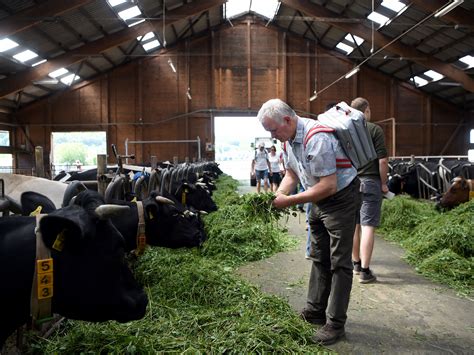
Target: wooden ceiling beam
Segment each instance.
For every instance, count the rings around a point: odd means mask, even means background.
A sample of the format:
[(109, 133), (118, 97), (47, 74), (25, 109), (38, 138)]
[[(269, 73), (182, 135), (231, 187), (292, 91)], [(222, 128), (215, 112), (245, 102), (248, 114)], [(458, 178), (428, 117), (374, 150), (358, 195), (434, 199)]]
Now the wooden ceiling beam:
[[(386, 50), (393, 53), (401, 56), (426, 67), (434, 70), (455, 81), (460, 82), (467, 91), (474, 92), (474, 80), (461, 70), (448, 63), (442, 61), (427, 55), (417, 50), (398, 41), (390, 45)], [(289, 7), (300, 11), (310, 16), (317, 17), (332, 17), (340, 21), (341, 16), (321, 6), (302, 0), (281, 0), (282, 3)], [(346, 23), (338, 21), (334, 21), (332, 25), (342, 30), (356, 35), (368, 41), (372, 41), (370, 29), (362, 24), (352, 23)], [(374, 32), (374, 41), (376, 46), (383, 47), (393, 40), (393, 39), (378, 32)]]
[(41, 22), (46, 18), (60, 15), (66, 12), (85, 5), (86, 4), (91, 2), (93, 0), (70, 0), (66, 1), (62, 0), (49, 0), (14, 14), (0, 21), (0, 38), (8, 36), (27, 29)]
[[(52, 59), (48, 59), (48, 61), (35, 67), (19, 72), (0, 81), (0, 99), (14, 93), (31, 84), (32, 81), (39, 80), (53, 71), (62, 67), (66, 67), (91, 57), (96, 56), (109, 49), (136, 38), (148, 32), (161, 29), (164, 21), (160, 20), (150, 20), (114, 33), (102, 38), (84, 45)], [(187, 4), (166, 13), (166, 20), (165, 25), (169, 25), (196, 15), (208, 10), (209, 9), (223, 4), (226, 0), (202, 0), (200, 1)]]

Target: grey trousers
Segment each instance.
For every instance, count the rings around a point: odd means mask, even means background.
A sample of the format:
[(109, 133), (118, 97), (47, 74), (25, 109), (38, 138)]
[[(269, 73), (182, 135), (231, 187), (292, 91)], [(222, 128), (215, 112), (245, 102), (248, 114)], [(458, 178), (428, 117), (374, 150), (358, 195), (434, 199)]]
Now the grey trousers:
[(309, 222), (311, 234), (310, 258), (313, 262), (310, 276), (306, 309), (323, 315), (326, 313), (328, 323), (338, 327), (344, 326), (347, 318), (347, 312), (352, 285), (353, 271), (351, 256), (355, 226), (356, 216), (360, 202), (359, 187), (359, 181), (357, 177), (350, 185), (333, 195), (313, 205), (309, 217)]

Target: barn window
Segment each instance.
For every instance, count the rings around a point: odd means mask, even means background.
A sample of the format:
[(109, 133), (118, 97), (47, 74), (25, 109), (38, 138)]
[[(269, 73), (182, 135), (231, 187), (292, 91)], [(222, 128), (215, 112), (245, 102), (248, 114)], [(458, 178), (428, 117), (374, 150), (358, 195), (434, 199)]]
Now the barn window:
[(6, 131), (0, 130), (0, 146), (10, 146), (10, 138), (9, 131)]
[(13, 168), (12, 161), (12, 154), (0, 154), (0, 173), (12, 173), (12, 166)]
[(93, 132), (52, 132), (52, 156), (51, 158), (53, 166), (53, 176), (62, 170), (69, 171), (90, 169), (97, 166), (97, 154), (106, 154), (106, 132), (100, 131)]

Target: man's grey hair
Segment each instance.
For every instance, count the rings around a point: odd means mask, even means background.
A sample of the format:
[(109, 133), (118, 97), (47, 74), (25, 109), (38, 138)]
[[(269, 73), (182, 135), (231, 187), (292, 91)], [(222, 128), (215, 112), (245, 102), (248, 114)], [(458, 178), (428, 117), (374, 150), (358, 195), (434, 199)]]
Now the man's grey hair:
[(351, 103), (351, 107), (363, 112), (369, 107), (369, 103), (368, 100), (362, 97), (356, 97)]
[(288, 116), (295, 120), (296, 116), (296, 113), (288, 104), (283, 101), (279, 99), (271, 99), (264, 103), (258, 112), (257, 117), (261, 123), (267, 117), (280, 124), (283, 123), (283, 117)]

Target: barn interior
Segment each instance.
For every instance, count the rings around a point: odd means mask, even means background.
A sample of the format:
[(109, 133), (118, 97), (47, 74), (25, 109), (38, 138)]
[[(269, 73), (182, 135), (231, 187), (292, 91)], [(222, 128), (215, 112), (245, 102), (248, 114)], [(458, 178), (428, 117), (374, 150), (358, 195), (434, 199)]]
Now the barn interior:
[(0, 149), (0, 154), (11, 155), (11, 171), (30, 171), (34, 166), (34, 147), (42, 146), (45, 171), (51, 175), (52, 132), (105, 132), (109, 161), (114, 143), (123, 154), (127, 142), (167, 141), (167, 144), (147, 143), (129, 143), (127, 149), (129, 154), (135, 154), (137, 164), (149, 164), (153, 156), (159, 161), (215, 160), (214, 117), (219, 116), (255, 116), (262, 103), (271, 98), (278, 97), (289, 103), (301, 116), (316, 117), (329, 102), (349, 101), (358, 96), (366, 97), (371, 104), (373, 118), (384, 130), (390, 156), (465, 156), (470, 148), (469, 133), (474, 127), (473, 115), (474, 101), (472, 16), (474, 7), (473, 1), (417, 0), (410, 1), (350, 0), (277, 1), (171, 0), (78, 0), (72, 1), (2, 0), (0, 7), (0, 129), (9, 140)]

